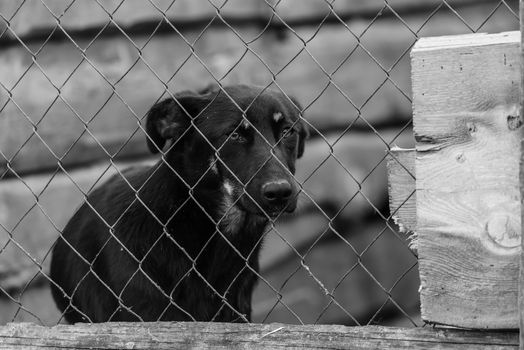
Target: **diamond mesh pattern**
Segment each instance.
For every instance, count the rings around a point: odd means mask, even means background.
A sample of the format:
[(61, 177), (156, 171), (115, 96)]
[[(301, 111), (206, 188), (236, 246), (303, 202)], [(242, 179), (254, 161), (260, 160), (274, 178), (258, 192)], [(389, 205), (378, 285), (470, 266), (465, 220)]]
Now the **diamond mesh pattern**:
[[(26, 0), (13, 2), (0, 13), (3, 27), (0, 38), (6, 49), (2, 59), (10, 71), (0, 70), (1, 105), (0, 126), (16, 136), (0, 144), (0, 183), (30, 198), (30, 206), (14, 206), (15, 218), (0, 218), (0, 299), (7, 311), (2, 322), (28, 320), (46, 324), (62, 322), (62, 314), (54, 318), (30, 301), (32, 291), (54, 283), (48, 269), (53, 241), (28, 247), (27, 229), (33, 220), (48, 226), (56, 239), (66, 224), (49, 199), (57, 182), (66, 185), (68, 193), (76, 193), (77, 203), (66, 205), (73, 207), (84, 202), (96, 212), (86, 196), (112, 174), (119, 174), (137, 194), (122, 170), (121, 159), (138, 158), (148, 136), (144, 127), (146, 108), (184, 88), (195, 88), (214, 83), (221, 89), (231, 83), (255, 83), (269, 89), (280, 91), (289, 98), (296, 95), (303, 106), (300, 113), (312, 132), (296, 179), (300, 188), (300, 202), (307, 210), (294, 217), (272, 219), (261, 240), (265, 240), (269, 250), (262, 252), (262, 270), (257, 272), (248, 263), (251, 254), (243, 255), (219, 228), (224, 217), (215, 222), (218, 235), (246, 262), (241, 271), (251, 270), (260, 278), (253, 299), (253, 321), (266, 322), (423, 325), (418, 316), (418, 278), (416, 254), (409, 249), (405, 236), (397, 231), (385, 202), (384, 166), (387, 152), (393, 145), (410, 146), (411, 121), (408, 53), (420, 36), (518, 29), (517, 1), (428, 1), (423, 4), (413, 1), (369, 1), (370, 5), (348, 6), (354, 2), (319, 0), (302, 3), (305, 9), (315, 5), (318, 11), (302, 15), (301, 4), (288, 0), (255, 0), (241, 3), (230, 0), (197, 2), (201, 16), (181, 16), (181, 1), (147, 1), (139, 5), (148, 9), (144, 14), (129, 11), (137, 4), (131, 0), (111, 1), (77, 1)], [(165, 230), (142, 258), (123, 247), (138, 265), (137, 273), (147, 276), (164, 296), (176, 307), (194, 320), (172, 297), (173, 291), (164, 291), (141, 267), (159, 240), (167, 237), (184, 252), (165, 227), (178, 211), (166, 222), (149, 212)], [(240, 272), (223, 294), (217, 291), (196, 268), (195, 258), (187, 255), (194, 265), (185, 275), (196, 274), (216, 293), (224, 309), (230, 309), (240, 320), (247, 321), (225, 298)], [(113, 142), (105, 129), (113, 113), (127, 115), (117, 142)], [(63, 123), (75, 131), (64, 144), (50, 137), (61, 133), (48, 128)], [(78, 101), (73, 92), (90, 87), (86, 78), (96, 81), (93, 101)], [(78, 165), (103, 159), (104, 165), (90, 170), (90, 181), (80, 180)], [(93, 14), (86, 25), (72, 21), (82, 8)], [(120, 307), (133, 314), (132, 306), (122, 302), (122, 292), (112, 292)], [(111, 239), (118, 240), (114, 230), (119, 221), (106, 224)], [(349, 72), (361, 71), (358, 82), (347, 82)], [(30, 24), (32, 10), (44, 19), (42, 23)], [(143, 101), (134, 101), (141, 89), (148, 90)], [(304, 237), (290, 232), (314, 230), (314, 234)], [(186, 183), (190, 196), (205, 174), (193, 185)], [(258, 9), (256, 15), (245, 13), (248, 4)], [(324, 182), (336, 180), (335, 189), (323, 195), (330, 186)], [(46, 172), (37, 181), (31, 176), (42, 169)], [(105, 53), (121, 52), (121, 57), (104, 57)], [(58, 68), (52, 57), (68, 63)], [(137, 195), (136, 199), (146, 210), (149, 206)], [(112, 60), (125, 63), (108, 69)], [(156, 57), (163, 54), (173, 54), (168, 60)], [(303, 73), (311, 78), (304, 87)], [(17, 275), (13, 283), (8, 279), (10, 273)], [(266, 140), (272, 154), (276, 147)], [(78, 157), (81, 146), (88, 150)], [(189, 198), (205, 210), (195, 197)], [(118, 50), (109, 50), (110, 45), (118, 45)], [(40, 102), (31, 102), (30, 93)], [(245, 117), (247, 111), (236, 105)], [(42, 165), (32, 169), (32, 162)]]

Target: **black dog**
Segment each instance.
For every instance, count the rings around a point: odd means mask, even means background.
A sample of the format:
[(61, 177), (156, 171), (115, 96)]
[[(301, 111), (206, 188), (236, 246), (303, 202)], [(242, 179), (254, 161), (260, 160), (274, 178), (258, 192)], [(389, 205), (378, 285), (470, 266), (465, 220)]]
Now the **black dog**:
[(160, 161), (152, 167), (138, 167), (125, 170), (123, 176), (117, 175), (91, 193), (69, 222), (54, 248), (51, 271), (53, 297), (68, 322), (185, 320), (239, 322), (250, 321), (252, 291), (257, 278), (259, 248), (267, 222), (282, 212), (295, 210), (298, 191), (292, 175), (295, 171), (295, 160), (303, 154), (307, 130), (299, 115), (299, 104), (280, 93), (247, 86), (232, 86), (224, 88), (209, 88), (199, 93), (183, 92), (154, 105), (148, 113), (146, 124), (149, 148), (154, 153), (167, 149)]

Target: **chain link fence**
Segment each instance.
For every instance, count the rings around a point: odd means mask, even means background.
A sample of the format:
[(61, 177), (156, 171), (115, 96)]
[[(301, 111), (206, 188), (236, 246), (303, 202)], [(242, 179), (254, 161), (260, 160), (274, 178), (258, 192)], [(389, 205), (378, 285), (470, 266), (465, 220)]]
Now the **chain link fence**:
[[(388, 206), (385, 167), (386, 152), (393, 146), (412, 147), (409, 51), (419, 37), (495, 31), (518, 30), (518, 1), (356, 1), (229, 0), (72, 1), (30, 0), (0, 2), (1, 31), (0, 74), (1, 97), (0, 132), (0, 294), (1, 322), (32, 321), (50, 325), (65, 321), (50, 295), (51, 285), (64, 294), (66, 309), (78, 311), (86, 322), (92, 319), (72, 301), (79, 289), (66, 290), (49, 274), (53, 248), (59, 240), (73, 253), (79, 245), (60, 238), (70, 217), (80, 205), (101, 218), (106, 238), (94, 258), (76, 254), (83, 262), (78, 283), (91, 278), (101, 281), (118, 306), (107, 311), (113, 321), (123, 311), (144, 320), (126, 301), (126, 290), (140, 274), (167, 302), (157, 318), (162, 320), (173, 306), (189, 320), (200, 320), (180, 304), (179, 285), (192, 278), (219, 306), (205, 320), (221, 320), (219, 314), (230, 313), (229, 321), (407, 325), (422, 326), (419, 314), (417, 256), (409, 249), (406, 235), (398, 232)], [(196, 114), (188, 110), (190, 124), (212, 149), (214, 157), (196, 180), (186, 186), (189, 197), (165, 217), (142, 198), (143, 186), (135, 186), (129, 165), (150, 166), (159, 160), (184, 180), (168, 162), (168, 150), (152, 159), (145, 142), (154, 140), (145, 123), (149, 107), (167, 98), (184, 107), (182, 90), (202, 90), (213, 84), (213, 98)], [(300, 123), (307, 125), (310, 135), (291, 181), (297, 185), (298, 207), (293, 215), (270, 215), (248, 188), (274, 160), (280, 169), (290, 168), (277, 153)], [(263, 140), (264, 159), (244, 178), (237, 173), (254, 160), (247, 156), (240, 168), (221, 158), (224, 148), (244, 125), (255, 126), (250, 108), (271, 95), (279, 97), (297, 119), (273, 140), (266, 131), (253, 128), (255, 136)], [(250, 198), (269, 224), (245, 252), (237, 249), (236, 237), (224, 231), (224, 221), (240, 199)], [(204, 213), (217, 229), (191, 253), (186, 252), (190, 242), (178, 242), (168, 223), (183, 212), (186, 205)], [(227, 173), (239, 194), (220, 217), (209, 212), (209, 203), (201, 203), (194, 193), (218, 167)], [(215, 99), (224, 97), (242, 119), (219, 145), (199, 125), (199, 117), (215, 109)], [(138, 205), (160, 232), (139, 250), (120, 241), (119, 223), (130, 219), (129, 211)], [(95, 189), (106, 182), (124, 184), (127, 191), (133, 191), (133, 204), (122, 207), (114, 221), (104, 219), (92, 198)], [(167, 288), (142, 267), (163, 252), (158, 247), (169, 243), (188, 268)], [(130, 277), (113, 291), (97, 264), (102, 250), (119, 243), (118, 253), (127, 257), (119, 262), (134, 267)], [(210, 255), (209, 247), (230, 253), (239, 264), (228, 281), (208, 281), (209, 271), (217, 266), (206, 266), (198, 258)], [(230, 296), (248, 273), (258, 279), (249, 308), (240, 309)], [(249, 104), (243, 105), (228, 85), (246, 84), (259, 86)]]

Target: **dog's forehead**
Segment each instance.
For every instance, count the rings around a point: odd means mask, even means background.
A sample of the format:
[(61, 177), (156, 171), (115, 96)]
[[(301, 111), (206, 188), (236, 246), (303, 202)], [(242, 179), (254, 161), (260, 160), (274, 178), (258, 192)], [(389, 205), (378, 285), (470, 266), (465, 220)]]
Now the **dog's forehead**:
[(266, 88), (241, 85), (225, 87), (225, 94), (222, 94), (222, 97), (230, 101), (228, 102), (244, 110), (248, 108), (254, 108), (263, 106), (270, 107), (270, 106), (290, 104), (290, 99), (282, 93), (282, 92)]
[(241, 122), (241, 127), (248, 129), (252, 126), (262, 132), (262, 133), (269, 132), (286, 121), (290, 121), (290, 118), (285, 108), (280, 104), (269, 98), (266, 102), (259, 105), (255, 105), (247, 111), (246, 118), (248, 119)]
[(289, 113), (291, 109), (291, 104), (287, 98), (278, 92), (267, 91), (257, 95), (250, 96), (246, 99), (247, 105), (244, 110), (247, 118), (251, 123), (258, 123), (269, 124), (278, 123), (289, 118)]
[(291, 115), (294, 108), (292, 102), (280, 92), (271, 90), (265, 90), (249, 87), (235, 86), (227, 88), (216, 96), (211, 104), (206, 110), (203, 117), (199, 122), (201, 129), (207, 134), (219, 136), (230, 131), (230, 129), (238, 126), (248, 129), (253, 127), (262, 132), (272, 129), (272, 125), (276, 125), (286, 120), (292, 121), (294, 119)]

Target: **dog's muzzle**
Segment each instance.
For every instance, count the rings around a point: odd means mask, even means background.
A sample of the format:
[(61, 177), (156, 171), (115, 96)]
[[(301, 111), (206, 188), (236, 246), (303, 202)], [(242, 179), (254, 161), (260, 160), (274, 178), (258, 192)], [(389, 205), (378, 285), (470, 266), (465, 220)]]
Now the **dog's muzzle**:
[(268, 215), (273, 217), (277, 215), (284, 210), (288, 212), (295, 211), (296, 203), (291, 203), (292, 201), (294, 191), (292, 186), (289, 181), (283, 179), (265, 183), (261, 188), (262, 192), (262, 198), (265, 210)]

